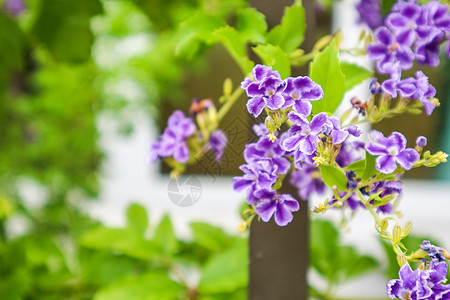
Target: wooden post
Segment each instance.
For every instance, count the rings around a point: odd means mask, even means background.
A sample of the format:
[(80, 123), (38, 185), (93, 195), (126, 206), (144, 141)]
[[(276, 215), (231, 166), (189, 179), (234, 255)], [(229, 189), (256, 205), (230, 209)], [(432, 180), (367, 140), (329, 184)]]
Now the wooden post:
[[(309, 257), (309, 231), (308, 208), (307, 202), (300, 201), (300, 211), (294, 214), (294, 221), (285, 227), (278, 227), (273, 220), (267, 223), (253, 220), (250, 230), (250, 251), (249, 256), (250, 262), (248, 295), (250, 300), (299, 300), (308, 298), (307, 274)], [(252, 6), (265, 14), (269, 27), (279, 24), (286, 6), (292, 5), (293, 1), (254, 0), (250, 2)], [(308, 51), (312, 47), (313, 41), (314, 24), (313, 1), (306, 0), (303, 4), (306, 12), (307, 26), (305, 41), (302, 48)], [(288, 180), (286, 178), (280, 193), (289, 193), (298, 199), (297, 190), (288, 184)], [(293, 70), (293, 75), (307, 75), (307, 69)]]

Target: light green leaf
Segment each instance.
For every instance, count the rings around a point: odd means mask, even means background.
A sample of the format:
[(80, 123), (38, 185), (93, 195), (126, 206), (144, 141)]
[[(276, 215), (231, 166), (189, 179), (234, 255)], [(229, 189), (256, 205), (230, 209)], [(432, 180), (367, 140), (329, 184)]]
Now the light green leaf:
[(253, 43), (265, 43), (266, 39), (267, 24), (265, 18), (264, 14), (263, 14), (254, 8), (247, 8), (237, 11), (237, 29), (242, 38)]
[(222, 251), (226, 249), (234, 239), (226, 234), (223, 230), (219, 228), (206, 223), (200, 223), (196, 222), (190, 224), (194, 240), (197, 245), (206, 249), (213, 252)]
[(345, 91), (345, 77), (341, 70), (340, 66), (336, 41), (334, 40), (320, 53), (316, 56), (310, 66), (310, 75), (311, 79), (321, 86), (324, 92), (324, 98), (321, 100), (312, 102), (313, 106), (312, 113), (317, 114), (321, 112), (328, 112), (333, 113), (340, 103)]
[(142, 236), (147, 228), (148, 224), (147, 214), (145, 208), (138, 204), (131, 204), (128, 209), (127, 212), (127, 218), (128, 228), (133, 231)]
[(203, 271), (199, 284), (199, 292), (207, 294), (232, 292), (247, 286), (248, 280), (248, 241), (244, 239), (236, 242), (234, 246), (224, 253), (216, 253), (206, 265)]
[(344, 171), (341, 170), (341, 169), (331, 165), (321, 165), (319, 167), (324, 183), (331, 187), (336, 186), (339, 190), (340, 191), (346, 191), (347, 189), (347, 179)]
[(377, 261), (372, 257), (364, 255), (359, 254), (355, 248), (348, 246), (341, 246), (339, 249), (339, 259), (341, 271), (342, 281), (346, 281), (354, 277), (375, 269), (378, 265)]
[(244, 74), (249, 73), (253, 67), (254, 63), (247, 58), (246, 49), (246, 43), (235, 29), (231, 27), (227, 26), (226, 27), (222, 27), (213, 32), (213, 35), (219, 39), (234, 59), (238, 64), (242, 70)]
[(178, 244), (178, 243), (173, 230), (172, 224), (168, 215), (165, 215), (161, 221), (157, 229), (155, 234), (154, 241), (158, 243), (162, 248), (164, 253), (167, 254), (172, 254), (177, 250)]
[(346, 171), (348, 171), (353, 170), (358, 178), (361, 178), (365, 168), (365, 163), (366, 165), (365, 159), (360, 159), (362, 160), (359, 160), (350, 164), (343, 169)]
[(303, 7), (295, 4), (291, 6), (286, 8), (285, 7), (284, 15), (281, 21), (281, 24), (276, 26), (269, 32), (268, 39), (268, 43), (278, 46), (287, 53), (291, 53), (303, 42), (304, 38), (304, 33), (306, 28), (305, 13)]
[(376, 156), (373, 156), (368, 153), (366, 153), (365, 164), (364, 171), (362, 176), (362, 180), (365, 180), (370, 178), (376, 174), (377, 172), (377, 170), (375, 168), (375, 164)]
[(364, 80), (370, 78), (373, 74), (373, 72), (367, 69), (357, 65), (348, 63), (346, 62), (342, 62), (340, 63), (341, 69), (345, 77), (345, 90), (347, 91)]
[(180, 299), (183, 289), (181, 285), (171, 279), (164, 273), (154, 271), (156, 272), (150, 272), (135, 276), (128, 276), (115, 281), (112, 283), (100, 289), (94, 296), (94, 300), (121, 300), (125, 299), (130, 300), (169, 300)]
[(268, 66), (272, 66), (274, 70), (277, 70), (280, 74), (282, 78), (289, 77), (291, 72), (290, 68), (290, 64), (288, 55), (278, 46), (271, 45), (270, 43), (266, 45), (259, 45), (253, 48), (254, 52), (261, 58), (264, 64)]
[(217, 16), (211, 15), (203, 12), (199, 12), (181, 24), (177, 32), (177, 45), (175, 49), (175, 55), (188, 58), (192, 58), (200, 51), (203, 44), (211, 44), (215, 42), (216, 38), (212, 34), (213, 31), (223, 26), (224, 24), (222, 19)]

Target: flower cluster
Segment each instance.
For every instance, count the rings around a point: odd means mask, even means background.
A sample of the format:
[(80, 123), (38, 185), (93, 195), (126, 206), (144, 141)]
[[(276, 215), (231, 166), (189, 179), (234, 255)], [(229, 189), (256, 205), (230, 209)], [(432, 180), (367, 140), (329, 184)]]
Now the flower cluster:
[(381, 7), (380, 0), (361, 0), (356, 7), (359, 14), (359, 18), (358, 23), (362, 24), (366, 24), (369, 28), (374, 29), (382, 25), (383, 21), (381, 13)]
[[(420, 71), (416, 73), (416, 77), (401, 78), (402, 71), (412, 68), (414, 60), (423, 65), (437, 66), (439, 62), (440, 45), (447, 39), (450, 33), (450, 15), (448, 11), (448, 6), (436, 1), (432, 1), (422, 5), (412, 2), (405, 2), (401, 1), (393, 6), (393, 11), (385, 18), (385, 25), (378, 28), (375, 32), (375, 42), (368, 45), (367, 50), (370, 59), (376, 62), (377, 72), (390, 75), (390, 79), (381, 84), (382, 91), (395, 99), (399, 93), (402, 98), (410, 98), (418, 100), (424, 105), (425, 112), (430, 115), (435, 107), (435, 103), (431, 100), (436, 94), (435, 88), (429, 84), (427, 76)], [(446, 53), (450, 56), (450, 42)]]
[(311, 114), (312, 105), (310, 101), (319, 100), (323, 98), (323, 91), (321, 87), (306, 76), (304, 77), (300, 76), (295, 78), (292, 77), (282, 80), (278, 71), (273, 71), (272, 67), (268, 67), (263, 65), (256, 65), (252, 71), (253, 80), (247, 76), (241, 84), (241, 88), (245, 90), (247, 95), (250, 99), (247, 103), (247, 108), (249, 112), (257, 118), (265, 108), (271, 111), (275, 111), (279, 109), (284, 109), (292, 107), (296, 112), (306, 116)]

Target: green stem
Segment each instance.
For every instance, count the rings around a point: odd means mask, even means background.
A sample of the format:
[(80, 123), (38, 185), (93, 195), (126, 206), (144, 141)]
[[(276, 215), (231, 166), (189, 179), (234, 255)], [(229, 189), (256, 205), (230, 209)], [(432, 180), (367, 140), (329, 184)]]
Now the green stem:
[(2, 242), (6, 242), (7, 238), (6, 239), (6, 234), (5, 221), (2, 219), (0, 219), (0, 241)]
[(220, 123), (220, 122), (223, 118), (226, 115), (233, 105), (239, 98), (242, 95), (243, 91), (239, 86), (230, 96), (218, 112), (217, 117), (217, 122)]

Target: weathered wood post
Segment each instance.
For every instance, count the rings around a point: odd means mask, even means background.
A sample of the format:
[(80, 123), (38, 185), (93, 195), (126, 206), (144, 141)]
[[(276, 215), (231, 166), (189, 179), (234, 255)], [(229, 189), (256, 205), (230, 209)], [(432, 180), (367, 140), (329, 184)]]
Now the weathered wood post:
[[(289, 300), (308, 299), (307, 273), (309, 257), (309, 231), (308, 208), (307, 202), (300, 201), (300, 211), (294, 214), (294, 221), (285, 227), (279, 227), (272, 220), (268, 223), (253, 221), (250, 230), (250, 253), (249, 287), (248, 291), (250, 300), (274, 300), (278, 299)], [(280, 22), (285, 7), (291, 5), (294, 1), (250, 0), (251, 5), (265, 14), (269, 27), (273, 27)], [(313, 42), (314, 22), (313, 1), (304, 0), (303, 4), (306, 12), (307, 28), (305, 40), (303, 47), (307, 52), (312, 46)], [(285, 179), (281, 192), (290, 194), (297, 198), (297, 191), (287, 183), (288, 179)], [(307, 68), (292, 70), (292, 75), (307, 75)]]

